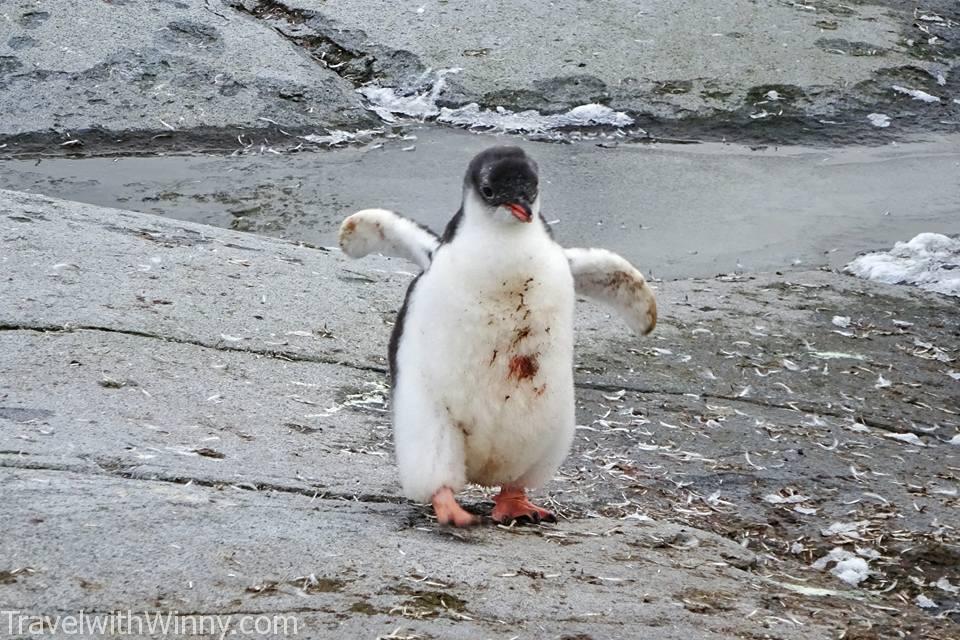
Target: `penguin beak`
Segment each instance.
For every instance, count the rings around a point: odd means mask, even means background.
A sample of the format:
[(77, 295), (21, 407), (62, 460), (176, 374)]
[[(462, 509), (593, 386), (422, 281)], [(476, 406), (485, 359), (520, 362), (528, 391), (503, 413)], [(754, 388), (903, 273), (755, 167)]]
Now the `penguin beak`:
[(515, 217), (522, 222), (528, 223), (532, 221), (532, 212), (529, 205), (523, 202), (517, 202), (515, 203), (507, 203), (503, 205), (510, 210)]

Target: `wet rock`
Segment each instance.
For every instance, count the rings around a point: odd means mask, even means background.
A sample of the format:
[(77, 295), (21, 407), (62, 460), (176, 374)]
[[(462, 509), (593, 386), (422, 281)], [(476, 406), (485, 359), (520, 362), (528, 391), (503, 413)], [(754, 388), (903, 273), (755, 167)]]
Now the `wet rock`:
[(18, 20), (19, 25), (26, 29), (35, 29), (39, 27), (50, 18), (50, 13), (45, 11), (28, 11), (30, 12), (23, 13)]
[(17, 35), (9, 37), (8, 46), (13, 50), (19, 50), (29, 48), (37, 45), (38, 41), (30, 36), (22, 35)]

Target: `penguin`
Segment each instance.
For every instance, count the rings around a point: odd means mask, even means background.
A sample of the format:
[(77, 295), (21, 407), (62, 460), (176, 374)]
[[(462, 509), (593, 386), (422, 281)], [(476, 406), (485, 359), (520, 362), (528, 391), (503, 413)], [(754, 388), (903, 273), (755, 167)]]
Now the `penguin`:
[(431, 503), (439, 524), (465, 527), (481, 521), (457, 502), (456, 495), (467, 483), (499, 488), (491, 516), (496, 523), (556, 522), (555, 514), (530, 502), (526, 492), (547, 484), (569, 452), (575, 431), (575, 403), (573, 374), (574, 308), (577, 294), (594, 299), (615, 309), (636, 332), (646, 335), (656, 326), (656, 298), (642, 274), (620, 255), (601, 249), (562, 248), (554, 239), (541, 211), (539, 172), (536, 162), (519, 147), (497, 146), (481, 151), (469, 164), (463, 182), (461, 206), (440, 236), (407, 218), (385, 209), (366, 209), (348, 216), (341, 225), (339, 241), (343, 252), (354, 259), (375, 252), (412, 261), (423, 270), (410, 284), (390, 338), (389, 353), (395, 455), (403, 493), (414, 502)]

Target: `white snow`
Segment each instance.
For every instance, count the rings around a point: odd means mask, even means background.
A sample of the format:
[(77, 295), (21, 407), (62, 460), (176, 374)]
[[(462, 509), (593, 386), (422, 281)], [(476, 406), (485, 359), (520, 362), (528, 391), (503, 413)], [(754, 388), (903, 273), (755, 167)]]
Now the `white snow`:
[(438, 121), (470, 128), (477, 128), (514, 133), (519, 132), (534, 133), (566, 128), (604, 125), (620, 127), (630, 126), (634, 121), (629, 115), (599, 104), (589, 104), (578, 106), (565, 113), (545, 115), (533, 110), (514, 112), (500, 106), (492, 110), (482, 109), (475, 102), (455, 109), (442, 108), (438, 117)]
[(475, 102), (457, 108), (441, 107), (436, 103), (446, 84), (446, 76), (461, 71), (458, 67), (426, 73), (413, 84), (417, 90), (398, 90), (398, 88), (370, 86), (357, 89), (367, 99), (368, 107), (387, 122), (396, 122), (398, 115), (422, 120), (433, 119), (437, 121), (464, 127), (512, 133), (541, 133), (565, 128), (599, 126), (625, 127), (633, 124), (635, 120), (623, 112), (616, 111), (604, 105), (591, 103), (575, 107), (565, 113), (555, 114), (543, 114), (535, 110), (515, 112), (500, 106), (493, 109), (483, 109)]
[(446, 76), (460, 72), (461, 68), (451, 68), (436, 71), (428, 70), (412, 85), (418, 90), (405, 91), (390, 87), (366, 86), (356, 90), (367, 99), (370, 109), (387, 122), (396, 122), (395, 114), (406, 116), (422, 120), (436, 116), (441, 112), (436, 102), (446, 85)]
[(842, 328), (848, 328), (851, 322), (851, 318), (847, 316), (839, 316), (837, 315), (832, 317), (832, 324), (836, 326)]
[(858, 277), (890, 284), (912, 284), (929, 291), (960, 297), (960, 240), (936, 233), (920, 233), (908, 242), (897, 242), (890, 251), (871, 253), (860, 256), (848, 264), (844, 270)]
[(329, 146), (334, 146), (351, 142), (360, 139), (372, 137), (383, 133), (383, 129), (372, 129), (368, 130), (360, 130), (353, 132), (338, 130), (330, 130), (327, 135), (311, 134), (300, 137), (304, 140), (316, 144), (323, 144)]
[(914, 99), (929, 103), (937, 103), (941, 102), (941, 98), (930, 94), (921, 90), (916, 89), (912, 89), (898, 85), (893, 85), (892, 88), (896, 92), (908, 95)]
[(881, 128), (885, 128), (890, 126), (891, 120), (890, 116), (883, 114), (876, 113), (872, 113), (867, 116), (868, 121), (874, 126)]

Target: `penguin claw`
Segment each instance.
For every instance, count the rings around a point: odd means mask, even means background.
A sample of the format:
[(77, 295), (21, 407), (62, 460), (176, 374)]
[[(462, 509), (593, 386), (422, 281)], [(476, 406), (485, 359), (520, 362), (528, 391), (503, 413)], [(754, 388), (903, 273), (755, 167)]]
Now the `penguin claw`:
[(529, 501), (522, 489), (510, 488), (503, 488), (500, 494), (494, 497), (495, 505), (492, 515), (493, 520), (499, 524), (534, 525), (544, 523), (557, 523), (556, 516), (548, 510), (538, 507)]

